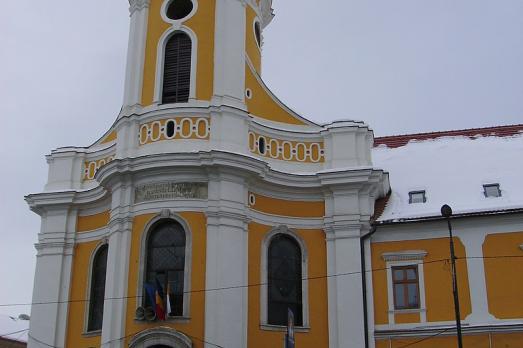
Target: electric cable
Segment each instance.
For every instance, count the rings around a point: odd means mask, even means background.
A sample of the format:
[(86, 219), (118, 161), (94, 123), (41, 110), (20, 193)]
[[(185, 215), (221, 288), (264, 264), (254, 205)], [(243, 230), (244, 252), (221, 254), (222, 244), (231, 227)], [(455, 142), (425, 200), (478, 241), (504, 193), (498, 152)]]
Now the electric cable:
[(426, 337), (417, 341), (398, 347), (399, 348), (405, 348), (410, 347), (419, 343), (424, 342), (431, 339), (435, 338), (452, 329), (454, 328), (448, 328), (428, 337)]
[(25, 329), (24, 329), (13, 332), (0, 335), (0, 338), (7, 338), (7, 336), (9, 336), (17, 334), (22, 333), (29, 330), (29, 328)]
[[(269, 284), (265, 282), (266, 283), (256, 283), (244, 285), (230, 286), (206, 289), (201, 289), (186, 291), (182, 292), (185, 294), (190, 293), (201, 293), (222, 291), (231, 290), (254, 287), (266, 286)], [(84, 302), (90, 301), (87, 299), (76, 299), (78, 300), (56, 301), (47, 301), (27, 303), (0, 304), (0, 307), (9, 307), (26, 306), (41, 305), (60, 304)], [(340, 273), (331, 275), (313, 276), (302, 278), (301, 281), (326, 279), (361, 274), (361, 271), (354, 271), (352, 272)], [(456, 260), (479, 259), (498, 259), (519, 258), (523, 258), (523, 255), (505, 255), (501, 256), (456, 257)], [(105, 298), (104, 301), (121, 300), (144, 297), (142, 296), (126, 296), (124, 297), (115, 297)], [(423, 265), (445, 262), (449, 262), (451, 258), (445, 258), (423, 262)], [(370, 273), (389, 270), (392, 267), (386, 267), (384, 268), (379, 268), (366, 270), (365, 273)], [(272, 280), (290, 280), (288, 279), (278, 279), (273, 278)]]

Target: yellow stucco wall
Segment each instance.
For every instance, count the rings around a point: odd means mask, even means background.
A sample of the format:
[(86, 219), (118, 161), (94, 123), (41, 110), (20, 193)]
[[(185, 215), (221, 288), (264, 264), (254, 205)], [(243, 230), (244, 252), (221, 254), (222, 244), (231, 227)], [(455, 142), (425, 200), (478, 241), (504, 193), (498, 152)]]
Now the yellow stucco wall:
[(130, 339), (137, 333), (150, 328), (160, 326), (168, 326), (184, 333), (192, 339), (194, 348), (203, 348), (203, 344), (200, 340), (204, 338), (205, 304), (205, 291), (199, 291), (205, 289), (206, 238), (206, 218), (203, 213), (195, 212), (185, 212), (179, 214), (181, 218), (185, 220), (192, 233), (192, 256), (191, 273), (190, 318), (189, 322), (179, 323), (173, 323), (168, 321), (151, 323), (134, 321), (134, 314), (137, 307), (137, 288), (139, 287), (138, 280), (140, 265), (140, 249), (145, 226), (156, 215), (152, 214), (148, 214), (135, 217), (133, 222), (131, 247), (130, 254), (130, 262), (128, 292), (126, 330), (126, 344), (128, 344)]
[(95, 230), (101, 228), (105, 226), (109, 223), (110, 215), (110, 211), (105, 211), (100, 213), (92, 215), (86, 216), (78, 216), (77, 220), (77, 224), (76, 231), (80, 233), (83, 232)]
[[(296, 333), (296, 346), (302, 348), (328, 347), (328, 317), (327, 294), (327, 282), (325, 277), (327, 273), (325, 233), (321, 230), (296, 230), (297, 234), (304, 240), (308, 253), (308, 278), (317, 278), (308, 281), (310, 317), (310, 331), (306, 333)], [(248, 348), (282, 347), (283, 342), (283, 331), (268, 331), (260, 329), (260, 286), (250, 286), (248, 292), (249, 313), (248, 318)], [(248, 252), (249, 262), (248, 278), (249, 284), (259, 284), (261, 279), (261, 254), (262, 242), (266, 235), (271, 231), (272, 227), (250, 222), (249, 227), (249, 248)]]
[(485, 271), (489, 308), (490, 313), (499, 319), (515, 319), (523, 317), (523, 278), (514, 273), (523, 270), (523, 251), (519, 248), (523, 243), (523, 232), (512, 233), (489, 235), (486, 237), (483, 248)]
[(255, 116), (276, 122), (298, 125), (306, 125), (303, 121), (288, 112), (275, 101), (275, 97), (269, 93), (256, 78), (256, 74), (246, 63), (246, 88), (252, 89), (252, 98), (250, 99), (246, 98), (246, 102), (249, 113)]
[(74, 257), (72, 269), (72, 273), (70, 295), (70, 300), (67, 326), (66, 347), (84, 348), (95, 347), (99, 347), (101, 342), (100, 334), (88, 337), (83, 335), (84, 332), (86, 316), (87, 302), (85, 301), (88, 297), (89, 287), (89, 273), (90, 261), (93, 253), (100, 242), (96, 241), (76, 245), (74, 251)]
[(246, 6), (246, 52), (257, 72), (261, 75), (261, 50), (258, 46), (255, 35), (254, 26), (255, 21), (257, 17), (255, 10), (250, 6)]
[(113, 131), (108, 134), (103, 140), (102, 138), (101, 144), (104, 144), (112, 142), (116, 140), (117, 140), (117, 132), (113, 130)]
[(254, 193), (249, 193), (255, 197), (255, 204), (250, 204), (250, 208), (265, 213), (275, 215), (284, 215), (290, 217), (306, 217), (310, 218), (317, 217), (324, 217), (325, 213), (325, 205), (324, 201), (292, 201), (273, 198)]
[[(492, 334), (490, 338), (488, 334), (466, 335), (463, 336), (463, 343), (464, 347), (469, 348), (519, 348), (523, 347), (523, 333), (501, 333), (497, 334)], [(401, 348), (410, 344), (410, 347), (421, 348), (453, 348), (457, 347), (457, 340), (456, 336), (446, 336), (444, 337), (438, 337), (430, 338), (424, 337), (412, 338), (392, 339), (389, 343), (389, 340), (376, 340), (376, 348)], [(489, 344), (491, 340), (492, 345)]]
[[(215, 10), (215, 1), (200, 1), (198, 4), (198, 9), (194, 16), (182, 23), (196, 33), (198, 40), (196, 90), (196, 98), (200, 100), (210, 100), (213, 94), (214, 68), (214, 44)], [(150, 4), (146, 45), (144, 72), (142, 98), (142, 106), (152, 105), (154, 97), (154, 92), (158, 43), (160, 38), (171, 26), (169, 23), (164, 22), (161, 16), (161, 6), (164, 0), (152, 0)]]
[[(426, 294), (427, 321), (431, 322), (438, 321), (452, 321), (454, 317), (451, 270), (449, 262), (440, 260), (449, 259), (449, 240), (445, 238), (437, 239), (376, 243), (372, 243), (372, 259), (375, 318), (375, 324), (388, 324), (388, 304), (386, 263), (383, 259), (382, 254), (388, 252), (395, 252), (411, 250), (424, 250), (428, 253), (424, 260), (425, 296)], [(462, 319), (471, 313), (471, 304), (466, 262), (458, 259), (457, 266), (461, 313)], [(394, 319), (399, 323), (420, 322), (419, 316), (396, 314)], [(465, 257), (465, 248), (459, 239), (455, 238), (456, 257)]]
[[(418, 348), (457, 348), (457, 340), (455, 336), (446, 336), (444, 337), (436, 337), (432, 338), (422, 337), (405, 338), (389, 340), (376, 340), (376, 348), (401, 348), (406, 346)], [(505, 346), (499, 346), (489, 347), (489, 336), (484, 334), (485, 335), (472, 335), (463, 337), (463, 345), (468, 348), (505, 348)], [(509, 346), (511, 348), (517, 346)]]

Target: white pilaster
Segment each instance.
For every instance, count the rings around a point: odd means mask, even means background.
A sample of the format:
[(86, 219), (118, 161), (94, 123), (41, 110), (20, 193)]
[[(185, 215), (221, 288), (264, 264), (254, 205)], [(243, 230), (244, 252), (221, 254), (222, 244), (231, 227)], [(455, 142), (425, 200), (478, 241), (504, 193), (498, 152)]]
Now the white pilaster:
[(31, 307), (31, 317), (28, 347), (41, 348), (39, 341), (52, 346), (61, 347), (65, 346), (69, 301), (72, 262), (74, 246), (74, 235), (76, 220), (76, 211), (64, 208), (48, 209), (42, 215), (41, 231), (39, 235), (39, 241), (36, 247), (38, 252), (32, 303), (36, 303)]
[[(245, 187), (243, 183), (221, 174), (213, 178), (209, 184), (209, 208), (207, 224), (207, 242), (206, 281), (205, 320), (205, 341), (228, 348), (247, 348), (247, 305), (248, 288), (243, 286), (248, 282), (248, 266), (247, 249), (248, 245), (247, 224), (244, 212)], [(239, 287), (227, 290), (212, 291), (212, 290), (227, 287)], [(212, 345), (205, 345), (206, 348), (212, 348)]]
[(147, 31), (149, 6), (150, 0), (130, 0), (130, 29), (128, 47), (124, 92), (123, 109), (123, 113), (131, 113), (133, 108), (140, 106), (142, 93), (143, 77)]
[(365, 264), (366, 280), (367, 302), (367, 313), (369, 348), (375, 348), (375, 343), (374, 334), (375, 328), (374, 305), (374, 299), (373, 282), (372, 275), (373, 277), (372, 266), (372, 257), (371, 242), (371, 238), (367, 238), (364, 243), (365, 253)]
[(330, 230), (327, 236), (328, 272), (330, 276), (328, 282), (329, 306), (329, 348), (359, 348), (365, 346), (364, 309), (362, 299), (361, 258), (360, 247), (360, 230), (355, 226), (349, 229), (345, 228), (341, 229), (335, 228)]
[[(471, 230), (464, 233), (456, 233), (464, 245), (466, 251), (468, 275), (471, 302), (472, 306), (472, 313), (466, 319), (466, 323), (477, 324), (486, 324), (496, 321), (496, 318), (489, 313), (484, 263), (483, 254), (483, 245), (486, 235), (481, 231), (477, 231), (480, 233), (471, 233)], [(458, 278), (461, 276), (458, 273)]]
[(213, 103), (216, 105), (228, 105), (240, 108), (244, 108), (245, 71), (245, 43), (246, 11), (244, 2), (236, 0), (216, 0), (215, 38), (214, 75), (214, 92)]
[(112, 211), (111, 220), (109, 226), (110, 231), (106, 278), (104, 310), (101, 348), (120, 348), (124, 347), (125, 327), (127, 311), (127, 296), (129, 264), (129, 255), (131, 246), (132, 226), (132, 219), (129, 214), (129, 209), (133, 190), (131, 186), (120, 183), (113, 187), (112, 192)]

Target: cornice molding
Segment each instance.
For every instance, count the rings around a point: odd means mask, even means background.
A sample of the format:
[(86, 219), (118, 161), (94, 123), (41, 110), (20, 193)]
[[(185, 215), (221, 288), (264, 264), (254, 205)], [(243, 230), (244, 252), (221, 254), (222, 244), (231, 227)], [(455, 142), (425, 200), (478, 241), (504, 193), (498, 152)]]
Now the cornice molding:
[(420, 261), (424, 259), (427, 255), (427, 251), (421, 250), (410, 250), (408, 251), (392, 252), (384, 253), (383, 252), (382, 257), (386, 262), (393, 261), (409, 261), (413, 260), (416, 261)]
[(148, 8), (150, 4), (150, 0), (129, 0), (129, 5), (130, 3), (129, 10), (131, 16), (135, 13), (133, 12), (144, 10), (142, 9)]

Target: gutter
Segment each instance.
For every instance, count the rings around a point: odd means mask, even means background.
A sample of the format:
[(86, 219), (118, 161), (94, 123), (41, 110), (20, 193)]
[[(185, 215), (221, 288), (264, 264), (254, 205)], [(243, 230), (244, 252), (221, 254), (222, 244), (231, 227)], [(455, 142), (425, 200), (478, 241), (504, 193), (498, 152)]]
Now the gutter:
[[(523, 208), (515, 208), (511, 209), (492, 211), (481, 211), (477, 212), (463, 213), (453, 214), (453, 218), (481, 217), (486, 216), (493, 216), (515, 214), (523, 213)], [(435, 215), (435, 216), (404, 218), (387, 220), (379, 221), (375, 221), (374, 225), (384, 226), (385, 225), (401, 224), (410, 223), (430, 221), (439, 221), (447, 219), (439, 215), (440, 216)]]
[(363, 317), (365, 334), (364, 339), (365, 337), (365, 348), (369, 348), (369, 325), (368, 320), (367, 287), (367, 275), (366, 271), (365, 248), (365, 241), (371, 237), (376, 231), (376, 226), (373, 222), (370, 232), (360, 237), (360, 243), (361, 263), (362, 285), (364, 315)]

